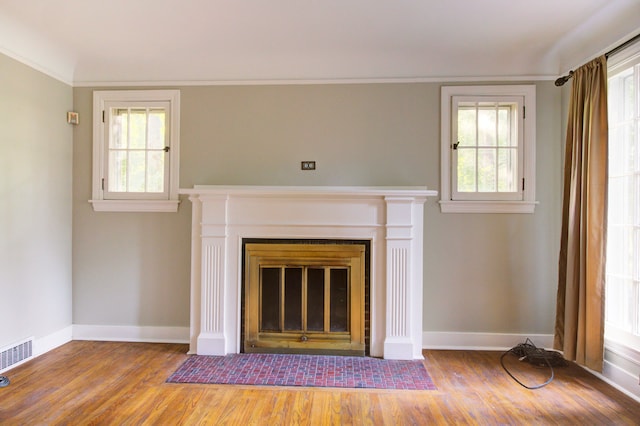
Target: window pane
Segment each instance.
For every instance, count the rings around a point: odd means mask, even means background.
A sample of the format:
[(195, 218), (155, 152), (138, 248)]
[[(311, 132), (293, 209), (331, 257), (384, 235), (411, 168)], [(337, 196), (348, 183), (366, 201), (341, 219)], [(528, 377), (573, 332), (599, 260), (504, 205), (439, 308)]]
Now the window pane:
[(147, 192), (164, 192), (164, 163), (165, 155), (164, 151), (148, 151), (147, 174)]
[(458, 133), (457, 142), (459, 142), (461, 147), (468, 146), (476, 146), (476, 107), (459, 107), (458, 112)]
[(622, 103), (623, 113), (624, 120), (630, 120), (634, 118), (635, 112), (635, 96), (636, 92), (634, 86), (634, 78), (633, 73), (624, 77), (623, 84), (623, 99)]
[(624, 276), (625, 262), (624, 256), (618, 255), (625, 252), (624, 247), (625, 243), (624, 239), (625, 229), (623, 225), (616, 225), (609, 223), (607, 231), (607, 249), (608, 255), (606, 260), (607, 264), (606, 266), (607, 274), (618, 276)]
[(625, 196), (624, 189), (624, 177), (610, 177), (608, 187), (608, 201), (609, 205), (608, 216), (608, 220), (609, 226), (616, 224), (622, 224), (623, 220), (623, 210), (614, 206), (623, 206)]
[(624, 204), (620, 206), (623, 212), (623, 223), (630, 227), (633, 224), (635, 216), (635, 212), (636, 208), (634, 201), (637, 195), (634, 191), (636, 178), (632, 175), (627, 175), (622, 178), (623, 182), (623, 188)]
[[(636, 207), (633, 209), (634, 213), (632, 216), (631, 223), (635, 226), (637, 231), (640, 231), (640, 172), (635, 172), (635, 184), (631, 191), (631, 203)], [(637, 253), (640, 255), (640, 252)]]
[(609, 178), (621, 176), (624, 162), (624, 144), (620, 143), (613, 143), (613, 141), (620, 141), (624, 139), (623, 134), (623, 126), (615, 126), (611, 125), (609, 129), (609, 138), (610, 142), (608, 148), (609, 174)]
[(465, 149), (459, 148), (457, 151), (457, 187), (458, 192), (476, 192), (476, 149)]
[(511, 119), (510, 108), (506, 107), (501, 107), (498, 111), (498, 145), (503, 146), (510, 146), (517, 145), (517, 138), (512, 137), (511, 124)]
[(163, 109), (151, 109), (149, 112), (149, 125), (148, 148), (151, 149), (163, 149), (165, 146), (165, 113)]
[(127, 167), (128, 179), (128, 186), (127, 190), (130, 192), (145, 192), (145, 170), (146, 156), (144, 151), (129, 151), (128, 168)]
[(621, 142), (624, 167), (623, 172), (632, 172), (637, 170), (636, 164), (638, 160), (637, 150), (638, 146), (637, 143), (636, 125), (632, 122), (627, 122), (622, 128)]
[(478, 149), (478, 191), (483, 192), (494, 192), (497, 190), (496, 185), (496, 149)]
[[(633, 171), (637, 173), (640, 172), (640, 117), (637, 121), (637, 124), (635, 128), (635, 135), (634, 142), (630, 151), (630, 155), (635, 158), (635, 167), (633, 167)], [(638, 102), (640, 103), (640, 98)], [(640, 104), (638, 108), (640, 109)], [(640, 110), (639, 114), (640, 116)]]
[(108, 190), (112, 192), (126, 192), (127, 188), (127, 151), (110, 151), (109, 156), (109, 167)]
[[(640, 226), (636, 225), (634, 231), (633, 240), (633, 253), (640, 253)], [(634, 269), (632, 277), (636, 282), (640, 283), (640, 262), (637, 258), (634, 263)], [(639, 317), (640, 319), (640, 314)]]
[(130, 144), (129, 149), (146, 149), (146, 122), (147, 124), (146, 116), (147, 112), (146, 109), (130, 109), (130, 127), (129, 132)]
[(495, 146), (497, 143), (496, 127), (497, 119), (496, 108), (479, 108), (478, 113), (478, 146)]
[(128, 124), (128, 109), (123, 109), (113, 108), (112, 110), (111, 129), (109, 141), (109, 148), (114, 149), (122, 149), (127, 148)]
[(628, 332), (633, 332), (635, 322), (633, 317), (638, 306), (633, 302), (637, 302), (637, 286), (630, 280), (614, 276), (607, 277), (607, 283), (605, 296), (607, 301), (606, 319), (617, 327)]
[(498, 150), (498, 192), (517, 192), (518, 178), (517, 148), (506, 148)]

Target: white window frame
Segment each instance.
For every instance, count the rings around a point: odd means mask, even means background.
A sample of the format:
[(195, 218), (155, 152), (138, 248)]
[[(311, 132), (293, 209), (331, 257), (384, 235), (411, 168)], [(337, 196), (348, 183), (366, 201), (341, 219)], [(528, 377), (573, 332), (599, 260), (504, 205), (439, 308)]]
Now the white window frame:
[[(441, 91), (441, 196), (440, 205), (442, 213), (533, 213), (535, 209), (535, 168), (536, 138), (535, 134), (536, 120), (536, 90), (535, 85), (490, 85), (486, 86), (442, 86)], [(512, 200), (499, 199), (505, 197), (498, 192), (482, 193), (476, 193), (469, 199), (455, 199), (453, 188), (454, 179), (452, 166), (453, 152), (453, 145), (452, 136), (457, 126), (457, 118), (454, 113), (454, 99), (460, 99), (480, 101), (504, 97), (513, 98), (522, 98), (524, 108), (523, 113), (522, 127), (517, 130), (523, 137), (521, 152), (522, 158), (522, 171), (519, 172), (524, 180), (524, 186), (518, 199)]]
[[(113, 91), (94, 91), (93, 96), (93, 162), (92, 185), (92, 197), (91, 201), (94, 211), (117, 212), (176, 212), (178, 208), (180, 135), (180, 90), (115, 90)], [(103, 187), (108, 174), (107, 150), (108, 142), (105, 116), (108, 105), (115, 102), (134, 103), (141, 105), (162, 102), (169, 102), (168, 125), (169, 129), (168, 142), (170, 149), (167, 156), (169, 177), (168, 191), (159, 199), (155, 196), (150, 197), (148, 193), (129, 193), (122, 195), (116, 199), (109, 199)]]
[[(638, 325), (640, 313), (640, 290), (636, 287), (632, 296), (622, 294), (622, 289), (615, 288), (617, 294), (611, 293), (612, 289), (608, 287), (610, 279), (617, 271), (612, 272), (610, 263), (624, 252), (634, 252), (627, 247), (617, 252), (612, 250), (613, 238), (607, 236), (607, 263), (605, 285), (606, 297), (605, 316), (605, 329), (604, 333), (606, 349), (626, 358), (637, 364), (640, 364), (640, 329)], [(636, 43), (609, 57), (607, 61), (607, 74), (610, 79), (632, 66), (640, 66), (640, 43)], [(607, 310), (614, 305), (617, 312), (631, 313), (634, 317), (634, 323), (631, 330), (624, 329), (609, 318), (611, 313)], [(615, 142), (611, 136), (615, 125), (613, 114), (610, 110), (609, 115), (609, 158), (611, 159), (613, 151), (611, 144)], [(636, 128), (640, 114), (640, 102), (636, 99), (634, 106), (635, 111), (631, 120)], [(616, 177), (617, 170), (609, 163), (609, 180)], [(639, 91), (640, 77), (636, 72), (634, 76), (635, 90)], [(620, 207), (608, 203), (608, 221), (614, 216), (610, 208)], [(616, 88), (608, 80), (608, 92), (610, 97)], [(608, 223), (608, 232), (612, 232), (612, 225)], [(623, 306), (616, 305), (610, 302), (620, 302)], [(640, 268), (637, 259), (634, 268)], [(609, 196), (608, 202), (612, 203), (613, 197)], [(637, 276), (637, 269), (631, 274)]]

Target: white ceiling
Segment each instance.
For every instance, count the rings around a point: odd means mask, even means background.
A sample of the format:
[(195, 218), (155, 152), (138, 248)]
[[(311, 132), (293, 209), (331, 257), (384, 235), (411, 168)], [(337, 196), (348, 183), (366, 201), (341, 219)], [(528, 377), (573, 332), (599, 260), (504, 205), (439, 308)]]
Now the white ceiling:
[(75, 85), (221, 82), (228, 81), (432, 79), (511, 78), (553, 78), (640, 32), (640, 0), (0, 0), (0, 52), (20, 60), (61, 80)]

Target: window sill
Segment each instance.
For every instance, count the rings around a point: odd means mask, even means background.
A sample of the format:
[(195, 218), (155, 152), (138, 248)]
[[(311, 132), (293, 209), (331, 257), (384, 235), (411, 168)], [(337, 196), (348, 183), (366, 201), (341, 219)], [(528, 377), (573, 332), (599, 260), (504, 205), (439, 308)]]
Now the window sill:
[(640, 351), (630, 342), (622, 342), (605, 337), (604, 346), (606, 351), (608, 351), (631, 362), (637, 366), (640, 366)]
[(89, 200), (93, 207), (93, 210), (97, 212), (177, 212), (180, 201), (178, 200)]
[(627, 358), (633, 358), (636, 363), (640, 366), (640, 336), (635, 335), (632, 333), (624, 331), (606, 323), (605, 326), (605, 348), (622, 355), (624, 354)]
[(441, 213), (518, 213), (529, 214), (533, 213), (538, 202), (524, 201), (440, 201)]

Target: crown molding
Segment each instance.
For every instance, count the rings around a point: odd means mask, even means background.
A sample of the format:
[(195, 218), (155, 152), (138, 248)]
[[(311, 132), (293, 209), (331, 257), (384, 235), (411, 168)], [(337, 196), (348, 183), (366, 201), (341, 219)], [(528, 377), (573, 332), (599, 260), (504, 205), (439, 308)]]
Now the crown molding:
[(372, 78), (296, 79), (266, 79), (244, 80), (196, 80), (136, 81), (94, 81), (74, 82), (73, 87), (165, 87), (188, 86), (225, 86), (280, 85), (312, 85), (343, 84), (397, 84), (420, 83), (497, 82), (550, 81), (557, 79), (557, 75), (523, 75), (521, 76), (472, 76), (404, 77)]

